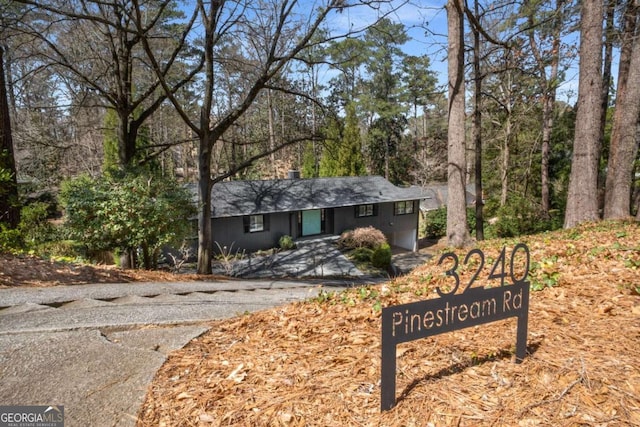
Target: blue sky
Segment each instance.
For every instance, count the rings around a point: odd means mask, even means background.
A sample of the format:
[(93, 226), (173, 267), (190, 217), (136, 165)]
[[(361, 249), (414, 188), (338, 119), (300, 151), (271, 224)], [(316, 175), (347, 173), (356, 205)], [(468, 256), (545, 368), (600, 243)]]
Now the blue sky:
[[(329, 24), (338, 30), (344, 31), (349, 28), (362, 29), (374, 22), (384, 12), (389, 12), (388, 17), (396, 22), (400, 22), (404, 24), (411, 39), (403, 48), (406, 53), (417, 56), (427, 54), (431, 60), (431, 69), (437, 74), (440, 84), (445, 86), (447, 77), (446, 47), (447, 41), (447, 15), (445, 7), (446, 0), (395, 0), (382, 11), (377, 11), (367, 7), (359, 7), (345, 10), (342, 14), (338, 14)], [(566, 81), (561, 86), (558, 92), (558, 100), (575, 104), (577, 97), (578, 73), (578, 65), (577, 60), (566, 73)], [(613, 73), (618, 73), (616, 68)]]
[(431, 59), (432, 68), (438, 75), (441, 82), (445, 84), (447, 70), (445, 45), (446, 46), (447, 19), (444, 0), (437, 2), (429, 0), (418, 1), (394, 0), (382, 10), (377, 10), (367, 7), (359, 7), (347, 9), (341, 14), (333, 15), (329, 25), (340, 31), (345, 31), (350, 28), (358, 30), (363, 29), (375, 22), (377, 18), (387, 12), (389, 18), (395, 22), (400, 22), (404, 24), (411, 39), (402, 49), (408, 54), (418, 56), (428, 54)]
[[(365, 6), (347, 8), (341, 13), (332, 13), (327, 24), (337, 34), (344, 34), (349, 30), (364, 30), (381, 16), (385, 14), (395, 22), (400, 22), (404, 24), (411, 39), (403, 48), (406, 53), (414, 56), (427, 55), (431, 58), (431, 68), (436, 74), (441, 85), (446, 87), (447, 72), (446, 51), (447, 15), (445, 7), (447, 0), (392, 0), (388, 2), (382, 2), (378, 10)], [(558, 95), (558, 100), (571, 103), (575, 103), (577, 96), (578, 73), (576, 60), (572, 68), (567, 71), (565, 83), (561, 85)], [(303, 15), (308, 15), (304, 10), (312, 10), (326, 4), (327, 0), (299, 0), (297, 11)], [(192, 10), (194, 0), (185, 0), (184, 8), (188, 15)], [(327, 71), (325, 78), (331, 75), (331, 71)], [(617, 75), (617, 63), (613, 70)]]

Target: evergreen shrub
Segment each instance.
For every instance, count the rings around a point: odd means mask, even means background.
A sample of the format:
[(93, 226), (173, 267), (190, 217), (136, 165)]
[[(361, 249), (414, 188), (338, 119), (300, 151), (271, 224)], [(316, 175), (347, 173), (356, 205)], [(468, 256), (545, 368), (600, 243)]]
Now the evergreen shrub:
[(386, 269), (390, 267), (392, 258), (391, 249), (388, 243), (384, 243), (374, 249), (371, 255), (371, 262), (373, 266), (377, 268)]
[(21, 210), (20, 222), (18, 228), (26, 245), (31, 249), (35, 249), (42, 244), (54, 241), (58, 239), (56, 229), (49, 221), (50, 207), (47, 203), (41, 202), (35, 202), (25, 206)]
[(11, 229), (4, 224), (0, 223), (0, 252), (8, 252), (12, 253), (19, 252), (24, 249), (24, 245), (20, 231), (17, 229)]
[(447, 212), (445, 207), (434, 210), (428, 211), (425, 215), (423, 223), (424, 227), (423, 233), (426, 238), (431, 239), (437, 239), (442, 237), (446, 235), (447, 219)]
[(370, 262), (373, 252), (373, 250), (369, 248), (358, 248), (354, 250), (350, 253), (350, 257), (354, 260), (358, 262)]
[[(422, 224), (421, 234), (429, 239), (438, 239), (446, 235), (447, 221), (447, 207), (443, 207), (438, 209), (427, 212), (424, 217)], [(475, 208), (467, 208), (467, 229), (471, 231), (475, 230), (476, 221), (475, 214)]]
[(296, 248), (296, 245), (293, 239), (290, 235), (284, 235), (280, 237), (279, 241), (279, 245), (280, 249), (285, 250), (291, 250)]
[(495, 220), (486, 233), (487, 237), (493, 237), (506, 238), (554, 230), (562, 227), (562, 213), (559, 211), (551, 211), (549, 217), (545, 218), (540, 211), (539, 206), (532, 201), (526, 198), (514, 196), (508, 200), (506, 205), (498, 208), (496, 213)]

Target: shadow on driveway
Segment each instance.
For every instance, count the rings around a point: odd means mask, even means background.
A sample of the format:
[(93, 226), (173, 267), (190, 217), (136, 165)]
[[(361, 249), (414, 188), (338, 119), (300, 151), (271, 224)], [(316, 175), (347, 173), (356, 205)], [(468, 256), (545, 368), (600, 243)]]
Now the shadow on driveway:
[[(249, 254), (247, 258), (235, 261), (225, 269), (220, 268), (213, 273), (228, 274), (236, 277), (249, 278), (350, 278), (363, 279), (370, 276), (360, 270), (337, 248), (336, 241), (339, 236), (330, 235), (300, 240), (296, 241), (296, 249), (285, 251), (277, 251), (268, 255), (261, 255)], [(405, 274), (430, 259), (432, 254), (423, 252), (413, 252), (394, 248), (392, 259), (394, 270), (397, 274)]]

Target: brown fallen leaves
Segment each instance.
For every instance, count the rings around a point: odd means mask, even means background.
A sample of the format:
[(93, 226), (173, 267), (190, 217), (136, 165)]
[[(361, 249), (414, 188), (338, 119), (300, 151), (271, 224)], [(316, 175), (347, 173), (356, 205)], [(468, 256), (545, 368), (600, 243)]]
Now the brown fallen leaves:
[[(528, 355), (522, 364), (514, 364), (512, 353), (515, 343), (515, 318), (402, 344), (398, 349), (397, 384), (398, 406), (388, 412), (380, 413), (380, 307), (434, 297), (433, 288), (447, 284), (437, 257), (407, 276), (382, 285), (338, 294), (324, 293), (314, 301), (299, 303), (211, 324), (211, 330), (170, 356), (149, 390), (137, 426), (584, 426), (640, 426), (640, 299), (636, 291), (640, 284), (640, 229), (638, 223), (597, 223), (571, 230), (521, 238), (529, 247), (531, 256), (530, 277), (532, 286), (545, 289), (531, 293), (529, 320)], [(487, 285), (487, 276), (502, 247), (514, 248), (516, 241), (487, 242), (480, 245), (488, 260), (474, 287)], [(462, 283), (475, 271), (473, 261), (460, 266)]]
[(24, 255), (14, 255), (6, 253), (0, 253), (0, 288), (21, 286), (42, 287), (97, 283), (120, 283), (137, 282), (203, 280), (195, 274), (173, 274), (168, 272), (144, 270), (123, 270), (115, 266), (99, 265), (84, 265), (45, 260), (34, 256)]

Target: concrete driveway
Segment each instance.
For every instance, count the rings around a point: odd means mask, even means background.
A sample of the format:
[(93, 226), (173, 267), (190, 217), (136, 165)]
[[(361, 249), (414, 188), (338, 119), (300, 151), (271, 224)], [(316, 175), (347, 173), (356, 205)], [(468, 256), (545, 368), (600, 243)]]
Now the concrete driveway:
[(354, 278), (362, 278), (366, 275), (361, 271), (339, 251), (335, 243), (339, 236), (323, 236), (297, 240), (295, 250), (279, 251), (269, 255), (249, 255), (243, 259), (229, 264), (217, 264), (221, 268), (218, 273), (231, 275), (236, 277), (251, 278), (343, 278), (347, 277)]
[[(0, 352), (0, 405), (64, 405), (66, 426), (134, 426), (148, 386), (170, 352), (183, 346), (210, 328), (209, 322), (316, 296), (322, 288), (318, 282), (265, 281), (249, 281), (119, 284), (62, 286), (48, 288), (20, 288), (0, 289)], [(350, 282), (334, 282), (325, 284), (336, 291), (351, 286)]]
[[(295, 250), (281, 251), (268, 255), (251, 255), (239, 261), (230, 262), (225, 265), (218, 264), (217, 273), (231, 275), (236, 277), (249, 278), (348, 278), (358, 281), (369, 281), (375, 279), (368, 276), (357, 268), (337, 247), (335, 243), (339, 236), (330, 235), (297, 240)], [(392, 258), (392, 263), (395, 271), (399, 274), (407, 273), (417, 266), (427, 261), (432, 255), (430, 251), (415, 252), (394, 248)], [(386, 279), (378, 277), (374, 280), (380, 281)]]
[[(66, 426), (133, 426), (149, 385), (170, 352), (180, 348), (209, 329), (210, 322), (317, 296), (321, 289), (339, 290), (358, 285), (386, 280), (366, 277), (337, 250), (331, 239), (312, 239), (298, 243), (297, 250), (282, 252), (270, 257), (250, 258), (233, 266), (234, 274), (252, 279), (210, 282), (101, 284), (30, 288), (0, 289), (0, 405), (64, 405)], [(265, 277), (298, 278), (293, 280), (273, 280)], [(405, 259), (401, 262), (406, 266), (410, 265)]]

